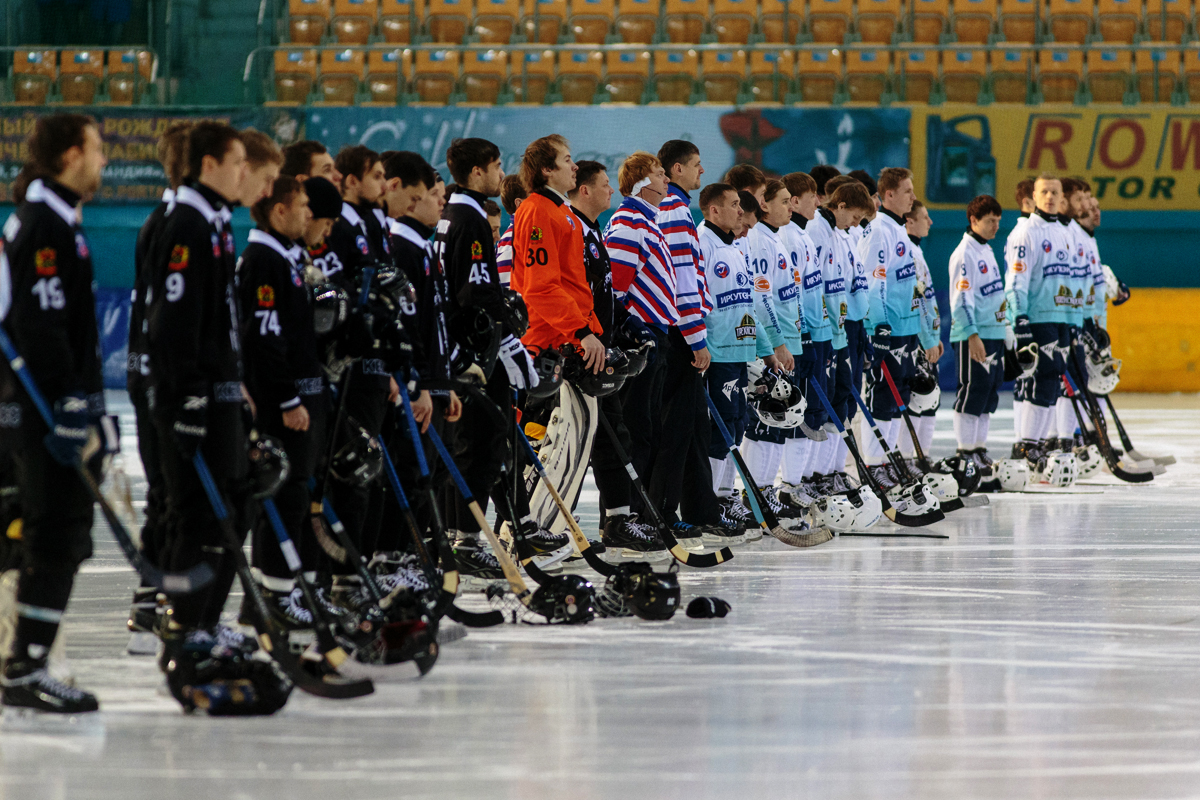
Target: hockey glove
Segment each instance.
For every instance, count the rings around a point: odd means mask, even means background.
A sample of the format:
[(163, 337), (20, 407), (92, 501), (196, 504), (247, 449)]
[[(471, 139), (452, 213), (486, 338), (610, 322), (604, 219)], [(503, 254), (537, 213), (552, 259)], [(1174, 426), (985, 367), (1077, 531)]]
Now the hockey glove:
[(871, 339), (872, 352), (871, 353), (871, 360), (874, 365), (878, 366), (890, 352), (891, 346), (891, 338), (892, 332), (890, 326), (885, 324), (881, 324), (876, 326), (874, 335)]
[(1016, 349), (1020, 351), (1032, 344), (1034, 340), (1029, 319), (1026, 315), (1016, 317), (1014, 329), (1016, 344)]
[(66, 395), (53, 404), (53, 428), (44, 441), (52, 457), (62, 465), (72, 466), (78, 463), (88, 436), (89, 413), (87, 399), (81, 395)]
[(526, 390), (537, 387), (539, 379), (531, 357), (520, 340), (510, 334), (501, 341), (498, 352), (498, 357), (503, 364), (511, 385), (519, 389)]
[(206, 424), (208, 403), (208, 397), (186, 396), (180, 406), (173, 424), (173, 436), (181, 456), (190, 461), (196, 453), (207, 434)]
[(1012, 326), (1005, 326), (1005, 346), (1006, 350), (1015, 350), (1017, 345), (1017, 338)]

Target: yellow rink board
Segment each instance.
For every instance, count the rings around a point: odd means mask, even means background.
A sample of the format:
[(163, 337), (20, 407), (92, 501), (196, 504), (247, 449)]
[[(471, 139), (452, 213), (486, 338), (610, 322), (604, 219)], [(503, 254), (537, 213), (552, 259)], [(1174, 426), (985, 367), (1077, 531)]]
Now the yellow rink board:
[(1200, 392), (1200, 289), (1171, 289), (1135, 288), (1129, 301), (1120, 306), (1110, 306), (1108, 313), (1108, 330), (1112, 338), (1114, 355), (1123, 361), (1119, 391), (1134, 392)]

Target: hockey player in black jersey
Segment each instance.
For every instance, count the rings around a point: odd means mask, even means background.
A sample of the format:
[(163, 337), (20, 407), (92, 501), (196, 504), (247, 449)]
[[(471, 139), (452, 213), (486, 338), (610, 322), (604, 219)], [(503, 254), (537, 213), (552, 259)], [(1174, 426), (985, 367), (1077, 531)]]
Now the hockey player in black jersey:
[[(16, 591), (17, 619), (14, 640), (0, 680), (4, 705), (60, 713), (94, 712), (99, 707), (95, 696), (55, 679), (47, 669), (47, 658), (69, 599), (78, 565), (92, 555), (93, 498), (76, 470), (90, 429), (105, 412), (90, 251), (80, 224), (80, 206), (99, 188), (105, 160), (98, 128), (92, 118), (72, 113), (40, 117), (28, 142), (29, 160), (17, 182), (18, 211), (6, 222), (0, 252), (0, 284), (12, 290), (0, 303), (0, 320), (46, 401), (53, 406), (54, 424), (50, 431), (24, 390), (16, 389), (22, 413), (14, 448), (16, 480), (21, 500), (24, 559)], [(6, 373), (4, 379), (12, 385), (15, 376)]]

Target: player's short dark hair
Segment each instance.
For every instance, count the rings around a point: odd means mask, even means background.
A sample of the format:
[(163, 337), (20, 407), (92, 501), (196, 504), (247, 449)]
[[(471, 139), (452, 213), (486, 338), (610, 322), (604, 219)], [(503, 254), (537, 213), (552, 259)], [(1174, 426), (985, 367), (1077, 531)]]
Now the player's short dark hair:
[(875, 204), (865, 186), (856, 180), (851, 179), (834, 189), (832, 193), (827, 196), (825, 206), (833, 211), (840, 204), (844, 204), (848, 209), (861, 210), (868, 214), (875, 211)]
[(757, 200), (751, 192), (744, 190), (738, 192), (741, 207), (743, 214), (748, 213), (752, 213), (761, 220), (762, 214), (762, 209)]
[(730, 168), (725, 175), (723, 181), (735, 187), (738, 191), (751, 190), (756, 187), (765, 185), (767, 178), (760, 169), (750, 164), (739, 164)]
[(1002, 216), (1002, 208), (1000, 204), (993, 196), (987, 195), (980, 195), (971, 200), (967, 207), (967, 212), (968, 220), (974, 219), (978, 220), (992, 214)]
[(919, 209), (926, 207), (922, 201), (914, 199), (912, 206), (909, 212), (903, 215), (903, 219), (907, 222), (916, 220)]
[(71, 113), (60, 113), (39, 118), (27, 140), (28, 159), (13, 186), (14, 200), (18, 203), (23, 202), (26, 188), (34, 179), (57, 176), (63, 169), (62, 156), (73, 147), (83, 147), (87, 128), (96, 126), (95, 119), (86, 115)]
[(912, 173), (909, 169), (900, 167), (886, 167), (881, 170), (877, 185), (877, 189), (881, 199), (886, 192), (897, 190), (904, 180), (912, 178)]
[(302, 175), (311, 176), (312, 159), (315, 155), (328, 153), (327, 148), (320, 142), (313, 140), (303, 140), (287, 146), (283, 149), (284, 160), (280, 171), (281, 175), (293, 176)]
[(505, 177), (501, 183), (500, 197), (502, 206), (509, 215), (515, 215), (517, 201), (527, 199), (528, 193), (519, 174), (512, 174)]
[(855, 178), (849, 175), (841, 175), (839, 174), (828, 179), (824, 187), (824, 194), (828, 195), (833, 193), (838, 187), (852, 183), (862, 183)]
[(399, 178), (402, 187), (409, 187), (421, 183), (428, 189), (432, 189), (436, 183), (436, 173), (424, 158), (415, 152), (407, 151), (391, 151), (383, 161), (386, 179)]
[(366, 146), (361, 144), (344, 147), (340, 150), (335, 159), (335, 169), (342, 175), (343, 189), (347, 178), (353, 176), (360, 180), (381, 160), (379, 154)]
[(536, 139), (528, 145), (524, 152), (520, 168), (521, 179), (527, 191), (534, 192), (547, 186), (547, 178), (542, 170), (554, 170), (561, 150), (569, 151), (569, 141), (560, 134), (555, 133)]
[(1032, 199), (1035, 179), (1031, 177), (1021, 180), (1017, 185), (1015, 191), (1015, 199), (1019, 208), (1025, 199)]
[(699, 200), (701, 212), (705, 212), (711, 205), (721, 200), (726, 193), (731, 192), (738, 193), (731, 184), (720, 182), (707, 185), (701, 190)]
[(809, 174), (802, 172), (795, 172), (785, 175), (782, 180), (792, 197), (799, 197), (807, 193), (818, 193), (816, 182)]
[(486, 199), (483, 205), (485, 213), (489, 217), (501, 215), (501, 208), (496, 202), (490, 199)]
[(246, 151), (247, 160), (253, 170), (269, 164), (282, 165), (284, 160), (283, 154), (277, 144), (267, 135), (253, 128), (246, 128), (239, 133)]
[(694, 155), (699, 155), (699, 148), (692, 142), (676, 139), (665, 142), (657, 154), (667, 176), (670, 180), (672, 166), (677, 163), (683, 164)]
[(578, 168), (576, 175), (576, 191), (583, 186), (590, 186), (599, 175), (607, 172), (606, 166), (602, 162), (591, 160), (584, 160), (575, 163)]
[(873, 195), (877, 193), (878, 187), (876, 182), (865, 170), (859, 169), (847, 173), (849, 176), (854, 178), (864, 185), (867, 189), (869, 193)]
[(464, 187), (468, 184), (468, 180), (472, 170), (476, 167), (486, 170), (491, 163), (500, 159), (500, 151), (497, 145), (485, 139), (479, 138), (455, 139), (448, 149), (446, 155), (447, 166), (454, 181)]
[(278, 204), (290, 204), (297, 193), (304, 192), (304, 187), (294, 177), (281, 175), (274, 181), (271, 193), (254, 204), (250, 209), (251, 217), (258, 227), (264, 230), (268, 230), (270, 225), (270, 215), (274, 207)]
[(156, 156), (162, 165), (170, 186), (173, 190), (181, 185), (186, 177), (188, 153), (188, 138), (191, 130), (195, 123), (191, 120), (173, 123), (158, 139), (156, 151)]
[(1062, 189), (1064, 196), (1068, 198), (1077, 193), (1084, 191), (1082, 181), (1076, 178), (1067, 177), (1061, 180)]
[(815, 165), (809, 170), (809, 174), (813, 179), (817, 187), (817, 193), (820, 195), (827, 195), (827, 183), (830, 179), (841, 175), (840, 170), (831, 165)]
[(771, 179), (766, 182), (763, 194), (764, 200), (769, 201), (773, 200), (779, 193), (787, 190), (785, 185), (781, 180)]
[(188, 136), (188, 164), (187, 177), (194, 180), (201, 178), (203, 158), (209, 155), (221, 163), (235, 142), (240, 142), (241, 138), (238, 131), (227, 124), (215, 121), (207, 120), (196, 123)]

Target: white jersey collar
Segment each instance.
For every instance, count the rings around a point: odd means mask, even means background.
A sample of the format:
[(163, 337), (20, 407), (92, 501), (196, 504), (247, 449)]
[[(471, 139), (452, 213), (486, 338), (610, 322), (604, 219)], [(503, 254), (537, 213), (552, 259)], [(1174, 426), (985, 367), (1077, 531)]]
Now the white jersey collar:
[(393, 228), (392, 233), (402, 238), (423, 249), (428, 250), (429, 245), (429, 241), (423, 238), (413, 229), (409, 226), (397, 220), (393, 220)]
[(466, 205), (475, 209), (486, 222), (487, 214), (475, 199), (463, 193), (454, 192), (447, 203), (452, 204), (457, 204)]
[(365, 231), (365, 226), (362, 218), (355, 207), (348, 202), (344, 201), (341, 212), (341, 217), (351, 224)]
[(288, 260), (293, 267), (298, 266), (301, 255), (300, 248), (297, 244), (286, 250), (276, 237), (265, 231), (255, 228), (248, 233), (248, 242), (266, 245)]
[(75, 226), (80, 222), (77, 210), (60, 197), (39, 178), (30, 183), (26, 190), (25, 198), (27, 202), (42, 202), (56, 212), (68, 225)]
[(189, 206), (198, 211), (210, 225), (216, 225), (219, 229), (231, 219), (231, 212), (228, 207), (224, 207), (218, 211), (214, 209), (204, 196), (189, 186), (181, 186), (176, 192), (174, 198), (175, 204), (181, 204)]

